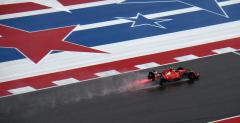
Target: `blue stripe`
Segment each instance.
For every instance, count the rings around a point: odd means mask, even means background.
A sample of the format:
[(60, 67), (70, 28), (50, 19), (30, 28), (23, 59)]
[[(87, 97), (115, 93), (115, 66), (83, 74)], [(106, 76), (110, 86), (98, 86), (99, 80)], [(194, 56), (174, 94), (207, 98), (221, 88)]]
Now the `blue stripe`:
[(0, 62), (2, 62), (14, 60), (25, 58), (24, 56), (15, 49), (11, 48), (0, 48)]
[(175, 2), (170, 2), (172, 3), (139, 4), (114, 4), (101, 6), (82, 9), (73, 10), (71, 11), (72, 13), (63, 12), (59, 12), (46, 14), (16, 18), (12, 19), (0, 20), (0, 24), (2, 24), (29, 31), (34, 31), (53, 28), (62, 27), (72, 25), (96, 23), (98, 22), (107, 21), (115, 19), (115, 17), (128, 17), (135, 16), (135, 13), (140, 12), (142, 12), (142, 14), (148, 14), (160, 12), (173, 10), (182, 8), (189, 7), (189, 6)]

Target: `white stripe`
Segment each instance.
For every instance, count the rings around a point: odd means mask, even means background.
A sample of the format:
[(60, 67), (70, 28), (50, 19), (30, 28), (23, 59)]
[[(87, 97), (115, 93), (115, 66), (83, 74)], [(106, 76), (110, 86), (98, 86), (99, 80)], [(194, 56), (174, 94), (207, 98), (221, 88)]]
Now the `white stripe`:
[(238, 51), (236, 49), (229, 47), (225, 47), (227, 48), (223, 48), (214, 50), (212, 51), (218, 54), (221, 54), (231, 52)]
[(200, 57), (190, 54), (192, 55), (187, 55), (174, 58), (175, 59), (179, 61), (184, 61), (193, 60), (198, 58)]
[(144, 69), (156, 67), (160, 66), (160, 64), (153, 62), (149, 62), (151, 63), (147, 63), (134, 66), (140, 69)]
[[(3, 19), (7, 19), (20, 17), (36, 15), (43, 14), (58, 12), (60, 12), (59, 11), (55, 9), (50, 8), (48, 9), (39, 10), (24, 12), (22, 12), (10, 14), (0, 15), (0, 20)], [(152, 18), (161, 17), (173, 15), (180, 14), (197, 11), (202, 10), (201, 8), (197, 7), (191, 7), (189, 8), (188, 8), (176, 10), (164, 12), (152, 14), (145, 16), (151, 19)], [(109, 1), (99, 1), (95, 2), (87, 3), (82, 4), (72, 5), (65, 7), (69, 10), (80, 9), (84, 8), (100, 6), (105, 5), (109, 5), (114, 4), (117, 2)], [(115, 23), (119, 24), (123, 23), (127, 23), (129, 21), (121, 20), (112, 20), (115, 22), (105, 21), (107, 22), (102, 22), (100, 23), (104, 25), (102, 26), (110, 26), (111, 24)], [(222, 6), (226, 6), (235, 4), (239, 4), (240, 2), (240, 1), (235, 1), (231, 0), (233, 1), (227, 1), (219, 2), (219, 5)], [(85, 25), (88, 27), (94, 27), (94, 25)], [(82, 27), (83, 29), (87, 27)], [(96, 25), (99, 25), (97, 22)], [(109, 25), (108, 24), (109, 22)]]
[(32, 63), (29, 59), (24, 59), (6, 62), (0, 64), (0, 82), (3, 82), (23, 78), (34, 76), (62, 71), (77, 68), (100, 64), (129, 58), (151, 54), (163, 52), (171, 50), (177, 49), (199, 45), (239, 37), (240, 35), (240, 21), (232, 22), (206, 27), (178, 32), (161, 35), (154, 36), (122, 42), (93, 47), (94, 48), (105, 51), (112, 54), (100, 54), (86, 53), (70, 52), (66, 52), (51, 54), (47, 56), (38, 64)]
[(70, 84), (79, 82), (80, 81), (74, 78), (67, 78), (69, 79), (58, 80), (51, 82), (59, 86)]
[(37, 90), (29, 86), (25, 86), (27, 87), (23, 87), (9, 90), (7, 91), (13, 94), (19, 94), (31, 92), (32, 92)]
[(108, 70), (110, 71), (105, 71), (96, 73), (94, 74), (100, 77), (105, 77), (119, 74), (121, 73), (115, 70)]

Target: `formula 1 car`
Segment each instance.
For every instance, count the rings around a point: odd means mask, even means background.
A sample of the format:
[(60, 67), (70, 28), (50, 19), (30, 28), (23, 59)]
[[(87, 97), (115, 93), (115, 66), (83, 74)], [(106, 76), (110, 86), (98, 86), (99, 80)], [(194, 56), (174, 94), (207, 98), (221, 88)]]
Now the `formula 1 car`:
[(200, 74), (189, 69), (185, 69), (181, 67), (180, 67), (176, 69), (174, 68), (170, 68), (163, 70), (165, 71), (159, 72), (154, 70), (148, 73), (148, 77), (147, 75), (148, 80), (153, 81), (158, 81), (160, 86), (163, 86), (164, 83), (178, 81), (183, 79), (187, 79), (191, 81), (192, 82), (198, 79), (199, 79), (200, 75)]

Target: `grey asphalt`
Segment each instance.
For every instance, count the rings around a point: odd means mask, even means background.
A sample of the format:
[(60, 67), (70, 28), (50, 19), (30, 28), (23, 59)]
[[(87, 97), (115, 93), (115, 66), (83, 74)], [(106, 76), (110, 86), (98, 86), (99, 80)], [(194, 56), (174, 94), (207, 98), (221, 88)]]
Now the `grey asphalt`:
[[(219, 55), (170, 65), (173, 66), (181, 66), (186, 68), (190, 68), (196, 71), (200, 72), (201, 76), (199, 80), (192, 84), (186, 83), (180, 83), (169, 85), (165, 88), (158, 88), (158, 87), (118, 93), (109, 93), (102, 95), (91, 96), (91, 98), (87, 98), (70, 103), (63, 104), (48, 108), (45, 107), (32, 110), (23, 106), (23, 109), (14, 111), (9, 111), (7, 114), (1, 113), (0, 123), (78, 123), (197, 123), (201, 123), (215, 120), (240, 114), (240, 56), (233, 53)], [(106, 81), (120, 81), (124, 78), (130, 78), (135, 75), (145, 75), (150, 69), (144, 70), (117, 76), (93, 80), (93, 82)], [(57, 88), (45, 90), (37, 93), (37, 95), (48, 95), (49, 90), (53, 91)], [(154, 69), (163, 69), (170, 66), (162, 66)], [(28, 95), (22, 95), (21, 100), (25, 96), (30, 96)], [(18, 98), (13, 96), (11, 100)]]

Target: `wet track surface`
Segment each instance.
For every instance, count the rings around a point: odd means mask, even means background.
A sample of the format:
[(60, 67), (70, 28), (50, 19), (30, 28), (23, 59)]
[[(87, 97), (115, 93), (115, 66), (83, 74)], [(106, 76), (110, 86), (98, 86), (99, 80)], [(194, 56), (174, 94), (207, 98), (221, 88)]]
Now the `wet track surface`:
[[(13, 112), (14, 115), (8, 114), (1, 118), (1, 123), (9, 122), (10, 123), (16, 122), (21, 123), (92, 123), (100, 122), (109, 123), (172, 123), (199, 123), (211, 121), (240, 114), (240, 70), (239, 72), (240, 64), (240, 55), (231, 53), (219, 55), (175, 64), (172, 66), (180, 66), (192, 69), (201, 73), (200, 80), (192, 84), (184, 83), (172, 84), (163, 89), (164, 88), (153, 88), (115, 94), (111, 94), (103, 96), (99, 96), (88, 99), (81, 100), (78, 102), (57, 106), (53, 108), (46, 108), (46, 110), (36, 110), (30, 114), (26, 115), (22, 115), (26, 111), (32, 109), (22, 109), (21, 112)], [(125, 74), (121, 77), (129, 77), (131, 74)], [(156, 69), (162, 69), (170, 66), (163, 66)], [(138, 71), (144, 73), (150, 70)], [(48, 94), (43, 89), (42, 94)], [(113, 82), (118, 80), (112, 79)]]

